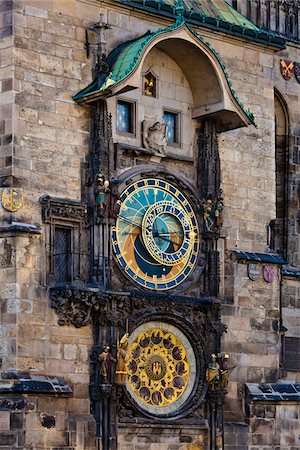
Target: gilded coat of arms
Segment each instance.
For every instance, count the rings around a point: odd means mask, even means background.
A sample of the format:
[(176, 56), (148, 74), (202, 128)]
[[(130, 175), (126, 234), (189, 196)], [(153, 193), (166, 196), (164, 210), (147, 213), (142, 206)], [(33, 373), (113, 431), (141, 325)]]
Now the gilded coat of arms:
[(285, 80), (289, 80), (293, 77), (294, 71), (294, 64), (292, 61), (286, 60), (280, 60), (280, 68), (281, 74)]
[(2, 207), (8, 211), (11, 212), (15, 212), (20, 209), (23, 205), (24, 196), (23, 189), (21, 188), (5, 188), (2, 190), (1, 199)]

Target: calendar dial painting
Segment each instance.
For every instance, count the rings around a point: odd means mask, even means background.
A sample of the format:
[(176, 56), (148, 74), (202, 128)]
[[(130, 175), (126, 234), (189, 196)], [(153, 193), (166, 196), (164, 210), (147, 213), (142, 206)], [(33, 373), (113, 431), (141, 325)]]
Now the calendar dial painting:
[(197, 262), (199, 251), (199, 231), (198, 222), (194, 211), (188, 199), (173, 185), (161, 179), (147, 178), (133, 183), (124, 190), (120, 197), (120, 207), (116, 225), (113, 229), (112, 234), (113, 250), (120, 267), (134, 282), (145, 288), (153, 290), (169, 290), (183, 283), (194, 269)]
[(177, 328), (169, 324), (158, 322), (150, 322), (137, 328), (133, 333), (130, 338), (128, 353), (127, 374), (127, 388), (130, 394), (139, 406), (143, 409), (153, 414), (163, 415), (173, 413), (183, 405), (191, 393), (195, 382), (196, 366), (194, 353), (190, 344), (186, 336)]

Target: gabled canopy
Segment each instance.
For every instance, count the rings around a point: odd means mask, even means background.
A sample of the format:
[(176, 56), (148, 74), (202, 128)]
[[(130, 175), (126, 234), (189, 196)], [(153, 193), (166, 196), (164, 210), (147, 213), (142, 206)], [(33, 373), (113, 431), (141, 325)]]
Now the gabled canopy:
[(167, 54), (178, 64), (188, 80), (194, 100), (193, 118), (200, 118), (210, 116), (214, 117), (219, 131), (224, 131), (255, 123), (252, 113), (244, 108), (232, 88), (225, 67), (217, 53), (203, 37), (197, 33), (181, 19), (171, 26), (164, 28), (152, 33), (148, 33), (135, 40), (124, 43), (111, 52), (108, 58), (110, 69), (109, 75), (100, 74), (89, 86), (75, 95), (73, 99), (80, 103), (91, 103), (101, 98), (105, 98), (141, 87), (141, 82), (143, 61), (151, 49), (155, 47)]

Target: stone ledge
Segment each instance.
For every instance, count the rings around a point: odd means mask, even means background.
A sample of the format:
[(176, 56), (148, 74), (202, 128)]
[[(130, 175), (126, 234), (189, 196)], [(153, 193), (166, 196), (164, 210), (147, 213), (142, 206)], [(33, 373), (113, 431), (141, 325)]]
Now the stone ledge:
[(277, 384), (266, 384), (246, 383), (246, 395), (247, 403), (260, 402), (269, 402), (280, 403), (285, 402), (300, 403), (300, 384), (287, 383)]
[(0, 394), (20, 394), (24, 393), (37, 394), (50, 394), (68, 396), (73, 394), (72, 390), (68, 384), (67, 385), (63, 377), (43, 376), (36, 376), (24, 375), (12, 373), (8, 373), (6, 374), (2, 374), (2, 380), (0, 380)]
[(41, 234), (42, 232), (40, 228), (36, 225), (18, 222), (12, 222), (12, 223), (6, 226), (0, 226), (0, 234), (5, 233), (13, 233), (13, 235), (15, 235), (19, 233)]

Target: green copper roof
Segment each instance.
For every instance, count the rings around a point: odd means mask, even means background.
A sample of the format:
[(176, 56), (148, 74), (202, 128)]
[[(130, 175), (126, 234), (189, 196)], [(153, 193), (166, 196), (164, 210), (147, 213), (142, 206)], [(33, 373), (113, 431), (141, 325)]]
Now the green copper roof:
[(257, 28), (254, 24), (228, 4), (225, 0), (112, 0), (116, 3), (125, 7), (127, 6), (168, 17), (172, 17), (176, 16), (176, 9), (179, 5), (183, 10), (183, 14), (185, 19), (188, 23), (226, 33), (259, 43), (281, 49), (285, 48), (285, 40), (271, 32), (267, 32), (261, 29)]
[[(251, 22), (233, 8), (224, 0), (182, 0), (182, 4), (185, 16), (191, 17), (195, 14), (199, 14), (208, 17), (221, 19), (232, 24), (243, 26), (251, 29), (258, 30), (258, 28)], [(162, 10), (173, 9), (180, 3), (176, 0), (137, 0), (129, 0), (125, 3), (130, 3), (138, 5), (146, 6), (155, 8), (156, 7)]]
[(115, 86), (131, 74), (138, 65), (143, 54), (145, 47), (156, 37), (175, 30), (185, 26), (192, 32), (194, 36), (206, 46), (217, 59), (223, 71), (232, 95), (240, 107), (247, 116), (251, 122), (255, 125), (254, 117), (250, 110), (246, 110), (233, 89), (224, 65), (219, 54), (213, 48), (204, 38), (189, 25), (186, 25), (182, 15), (178, 15), (176, 22), (167, 28), (163, 28), (151, 33), (149, 32), (137, 39), (126, 42), (115, 49), (111, 52), (107, 59), (110, 69), (109, 75), (100, 74), (90, 85), (73, 96), (73, 100), (79, 101), (85, 98), (94, 96), (97, 94), (109, 94), (111, 86)]

